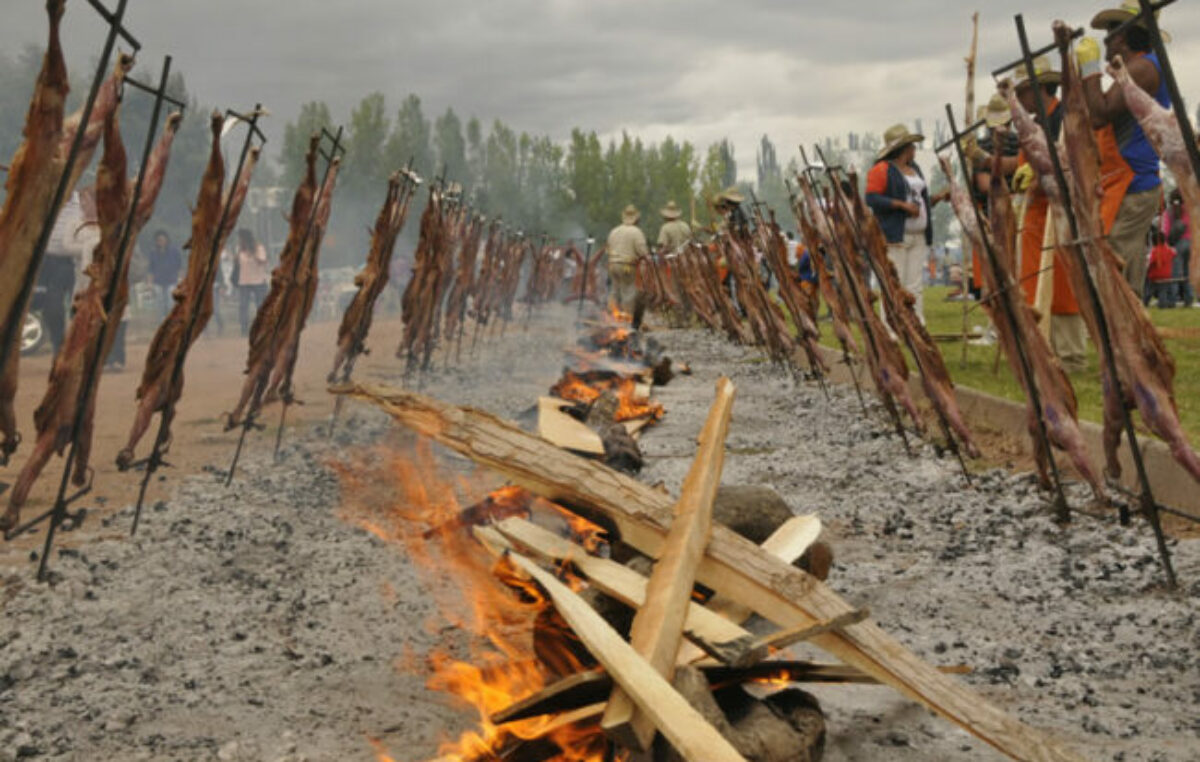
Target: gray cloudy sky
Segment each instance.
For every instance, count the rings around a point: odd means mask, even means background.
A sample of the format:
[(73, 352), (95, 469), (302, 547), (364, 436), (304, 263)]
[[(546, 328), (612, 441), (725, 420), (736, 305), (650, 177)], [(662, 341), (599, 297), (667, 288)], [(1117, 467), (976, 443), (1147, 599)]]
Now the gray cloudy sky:
[[(942, 0), (850, 0), (845, 2), (670, 0), (422, 0), (130, 0), (130, 23), (145, 45), (142, 61), (155, 66), (168, 51), (200, 100), (213, 106), (246, 107), (259, 99), (271, 107), (274, 137), (303, 101), (323, 98), (343, 120), (362, 95), (379, 89), (394, 108), (409, 91), (420, 94), (430, 115), (452, 106), (461, 114), (501, 119), (519, 129), (564, 139), (574, 125), (612, 135), (624, 130), (656, 140), (668, 134), (703, 146), (726, 135), (735, 141), (742, 172), (751, 171), (758, 138), (765, 131), (776, 141), (785, 162), (797, 145), (851, 130), (880, 132), (891, 123), (921, 118), (929, 130), (948, 100), (961, 110), (971, 10), (981, 9), (979, 98), (991, 94), (989, 70), (1017, 55), (1013, 15), (1024, 11), (1035, 46), (1049, 41), (1049, 24), (1055, 17), (1085, 25), (1099, 8), (1118, 4), (1080, 0), (994, 0), (976, 5)], [(1200, 9), (1185, 0), (1165, 10), (1162, 24), (1173, 32), (1172, 55), (1185, 97), (1200, 103)], [(42, 0), (3, 0), (7, 7), (0, 42), (6, 50), (45, 39)], [(70, 61), (85, 60), (99, 45), (98, 24), (83, 0), (69, 0), (65, 37)]]

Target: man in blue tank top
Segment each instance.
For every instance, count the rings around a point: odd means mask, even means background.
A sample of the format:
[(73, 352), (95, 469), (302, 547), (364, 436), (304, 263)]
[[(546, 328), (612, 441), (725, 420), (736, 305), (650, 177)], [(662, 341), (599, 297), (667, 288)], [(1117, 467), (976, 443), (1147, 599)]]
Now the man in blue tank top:
[[(1127, 106), (1120, 87), (1113, 84), (1106, 92), (1102, 87), (1100, 47), (1094, 39), (1085, 38), (1076, 45), (1076, 54), (1083, 80), (1083, 86), (1101, 152), (1103, 197), (1101, 209), (1111, 245), (1125, 263), (1124, 275), (1138, 297), (1143, 294), (1148, 253), (1147, 234), (1161, 205), (1162, 183), (1159, 171), (1159, 158)], [(1139, 2), (1126, 0), (1120, 8), (1104, 10), (1092, 18), (1091, 27), (1109, 32), (1105, 40), (1104, 59), (1109, 60), (1120, 54), (1134, 81), (1167, 109), (1171, 104), (1158, 59), (1154, 53), (1149, 31), (1139, 23), (1116, 30), (1140, 11)]]

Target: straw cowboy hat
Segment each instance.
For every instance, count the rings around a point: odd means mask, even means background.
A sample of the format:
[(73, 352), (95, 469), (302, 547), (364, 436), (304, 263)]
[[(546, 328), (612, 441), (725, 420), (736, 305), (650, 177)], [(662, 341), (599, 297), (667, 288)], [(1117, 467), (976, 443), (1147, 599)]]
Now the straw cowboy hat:
[(640, 218), (640, 213), (634, 205), (630, 204), (625, 207), (622, 213), (622, 220), (623, 224), (632, 225), (636, 224)]
[(668, 220), (674, 220), (680, 218), (682, 215), (682, 211), (674, 200), (670, 200), (665, 207), (660, 210), (660, 213), (663, 219)]
[[(1033, 62), (1036, 82), (1043, 85), (1056, 85), (1061, 83), (1062, 79), (1061, 73), (1052, 69), (1049, 58), (1044, 55), (1035, 57)], [(1019, 88), (1028, 84), (1026, 65), (1022, 64), (1015, 68), (1013, 77), (1015, 86)]]
[(717, 198), (718, 203), (722, 202), (735, 205), (739, 205), (745, 201), (745, 197), (737, 190), (736, 186), (731, 186), (723, 191)]
[[(1113, 28), (1129, 21), (1141, 11), (1140, 3), (1136, 0), (1124, 0), (1119, 8), (1112, 8), (1103, 10), (1094, 16), (1090, 24), (1093, 29), (1109, 31)], [(1161, 36), (1164, 42), (1170, 42), (1170, 35), (1160, 29)], [(1145, 19), (1139, 19), (1137, 25), (1145, 27)], [(1156, 10), (1154, 14), (1157, 20), (1160, 11)]]
[(922, 135), (910, 132), (907, 126), (901, 123), (889, 127), (883, 134), (884, 145), (877, 157), (880, 161), (897, 149), (912, 143), (920, 143), (926, 138)]
[(987, 127), (994, 128), (1009, 124), (1012, 120), (1012, 114), (1007, 102), (1004, 97), (998, 94), (994, 94), (985, 106), (979, 107), (977, 118), (985, 120)]

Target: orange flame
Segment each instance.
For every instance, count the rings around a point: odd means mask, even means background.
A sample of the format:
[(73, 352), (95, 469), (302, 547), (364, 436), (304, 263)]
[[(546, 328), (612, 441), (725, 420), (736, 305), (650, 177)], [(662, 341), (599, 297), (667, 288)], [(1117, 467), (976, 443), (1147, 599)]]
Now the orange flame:
[[(447, 475), (436, 461), (427, 442), (422, 442), (411, 455), (387, 454), (383, 468), (371, 470), (340, 466), (346, 517), (386, 541), (402, 547), (419, 572), (424, 587), (439, 609), (438, 620), (426, 625), (441, 630), (447, 622), (475, 636), (467, 657), (440, 648), (426, 654), (422, 665), (428, 669), (427, 688), (452, 695), (477, 712), (478, 726), (442, 743), (438, 748), (439, 762), (498, 759), (526, 741), (549, 742), (562, 751), (554, 758), (576, 762), (602, 762), (608, 742), (598, 727), (598, 716), (569, 725), (547, 715), (496, 726), (489, 716), (546, 686), (548, 675), (540, 660), (550, 660), (574, 672), (585, 668), (569, 649), (566, 639), (550, 644), (555, 653), (546, 655), (544, 637), (535, 653), (532, 637), (536, 617), (549, 605), (537, 587), (504, 557), (495, 563), (464, 528), (500, 515), (527, 514), (535, 498), (519, 487), (503, 487), (464, 511), (457, 494), (478, 494), (479, 484), (465, 477)], [(604, 530), (548, 502), (584, 542), (600, 543)], [(379, 762), (392, 760), (381, 743), (371, 739)], [(394, 501), (384, 509), (381, 496), (391, 493)], [(484, 515), (472, 516), (471, 511), (485, 505)]]
[(638, 382), (633, 378), (606, 371), (590, 371), (579, 373), (567, 369), (559, 381), (550, 390), (550, 394), (565, 400), (592, 405), (605, 391), (611, 390), (617, 395), (618, 405), (615, 420), (619, 422), (638, 419), (648, 416), (660, 421), (664, 413), (662, 405), (638, 394)]

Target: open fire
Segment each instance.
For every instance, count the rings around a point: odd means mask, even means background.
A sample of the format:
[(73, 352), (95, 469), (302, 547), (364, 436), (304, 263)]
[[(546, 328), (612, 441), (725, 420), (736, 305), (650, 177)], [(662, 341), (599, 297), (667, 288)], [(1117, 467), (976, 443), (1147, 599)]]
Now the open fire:
[[(478, 495), (484, 487), (477, 479), (452, 472), (438, 464), (426, 442), (408, 453), (388, 453), (385, 467), (368, 476), (347, 467), (341, 470), (349, 505), (373, 505), (379, 488), (393, 492), (395, 500), (385, 508), (360, 509), (347, 517), (385, 541), (399, 545), (412, 561), (437, 604), (438, 619), (425, 625), (438, 630), (450, 625), (472, 635), (463, 655), (450, 647), (436, 649), (398, 668), (428, 670), (427, 688), (451, 696), (478, 712), (478, 726), (440, 744), (437, 762), (462, 762), (503, 759), (522, 747), (527, 759), (559, 759), (571, 762), (602, 762), (607, 743), (593, 715), (590, 722), (573, 722), (571, 715), (535, 717), (497, 726), (490, 716), (542, 688), (560, 672), (577, 672), (589, 667), (580, 661), (567, 628), (555, 639), (553, 629), (537, 626), (550, 605), (541, 591), (503, 557), (488, 556), (469, 532), (470, 526), (513, 516), (528, 517), (591, 550), (604, 545), (604, 529), (514, 485), (495, 489), (474, 504), (463, 507), (461, 495)], [(396, 759), (380, 741), (373, 741), (380, 762)], [(583, 583), (564, 568), (560, 577), (577, 590)], [(532, 634), (538, 632), (536, 650)]]

